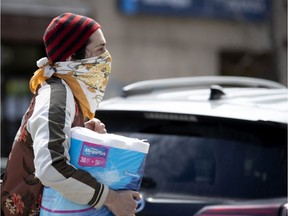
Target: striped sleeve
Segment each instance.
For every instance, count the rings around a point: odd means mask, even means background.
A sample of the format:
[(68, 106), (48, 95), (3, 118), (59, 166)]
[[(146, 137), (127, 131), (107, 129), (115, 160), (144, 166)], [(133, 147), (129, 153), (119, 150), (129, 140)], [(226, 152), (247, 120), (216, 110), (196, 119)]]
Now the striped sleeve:
[(70, 158), (68, 153), (70, 145), (70, 131), (72, 123), (74, 119), (75, 111), (75, 102), (71, 91), (68, 86), (63, 84), (60, 80), (54, 81), (52, 79), (39, 89), (38, 94), (36, 98), (34, 111), (27, 123), (27, 131), (31, 134), (33, 141), (35, 173), (36, 177), (39, 178), (43, 185), (49, 186), (60, 192), (63, 196), (72, 201), (81, 204), (88, 204), (97, 208), (101, 207), (105, 201), (108, 193), (108, 187), (100, 183), (86, 171), (77, 169), (69, 163)]

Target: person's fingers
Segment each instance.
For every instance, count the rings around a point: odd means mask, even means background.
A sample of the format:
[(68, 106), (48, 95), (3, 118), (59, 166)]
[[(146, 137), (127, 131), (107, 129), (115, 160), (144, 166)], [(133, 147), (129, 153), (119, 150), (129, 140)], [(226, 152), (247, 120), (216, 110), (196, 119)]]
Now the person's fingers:
[(104, 128), (101, 133), (103, 134), (107, 133), (107, 130)]
[(85, 126), (86, 128), (94, 131), (93, 125), (90, 123), (86, 123)]
[(99, 123), (95, 125), (95, 131), (96, 131), (100, 133), (107, 133), (105, 126), (105, 124), (101, 123)]
[(94, 131), (98, 132), (99, 133), (106, 133), (107, 132), (105, 128), (105, 125), (103, 124), (99, 125), (95, 125)]
[(85, 127), (93, 131), (100, 133), (107, 133), (106, 127), (105, 124), (104, 124), (99, 120), (95, 118), (91, 120), (89, 120), (89, 121), (85, 123)]
[(95, 122), (94, 122), (91, 120), (89, 120), (89, 121), (85, 123), (85, 127), (91, 130), (94, 130), (95, 126)]
[(142, 197), (141, 196), (138, 192), (133, 191), (132, 193), (132, 197), (138, 201), (141, 200)]

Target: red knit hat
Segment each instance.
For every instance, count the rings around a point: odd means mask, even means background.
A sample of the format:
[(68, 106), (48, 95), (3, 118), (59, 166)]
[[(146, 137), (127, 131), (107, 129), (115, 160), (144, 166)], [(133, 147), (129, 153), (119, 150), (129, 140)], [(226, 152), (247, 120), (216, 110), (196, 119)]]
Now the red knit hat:
[(64, 61), (81, 47), (97, 29), (101, 27), (96, 21), (90, 18), (84, 16), (71, 13), (66, 13), (54, 18), (47, 28), (44, 34), (43, 39), (45, 46), (47, 56), (50, 62)]

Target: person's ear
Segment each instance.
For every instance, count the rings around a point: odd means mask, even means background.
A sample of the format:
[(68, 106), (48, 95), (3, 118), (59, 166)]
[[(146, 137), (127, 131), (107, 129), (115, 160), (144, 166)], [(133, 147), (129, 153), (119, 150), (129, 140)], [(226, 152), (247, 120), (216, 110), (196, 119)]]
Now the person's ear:
[(69, 56), (66, 60), (67, 61), (71, 61), (72, 57), (73, 56)]

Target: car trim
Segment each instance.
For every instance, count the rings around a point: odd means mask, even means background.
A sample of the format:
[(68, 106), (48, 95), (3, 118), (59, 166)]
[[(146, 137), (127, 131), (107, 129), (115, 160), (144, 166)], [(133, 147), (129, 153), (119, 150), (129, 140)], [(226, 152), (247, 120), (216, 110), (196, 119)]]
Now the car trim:
[(278, 88), (282, 89), (287, 87), (283, 85), (274, 81), (257, 78), (246, 77), (226, 76), (201, 76), (197, 77), (187, 77), (173, 78), (150, 80), (142, 81), (134, 83), (128, 85), (123, 88), (123, 97), (140, 94), (152, 92), (153, 90), (166, 89), (176, 88), (191, 87), (201, 87), (205, 86), (205, 87), (213, 85), (236, 86), (246, 87), (269, 88)]

